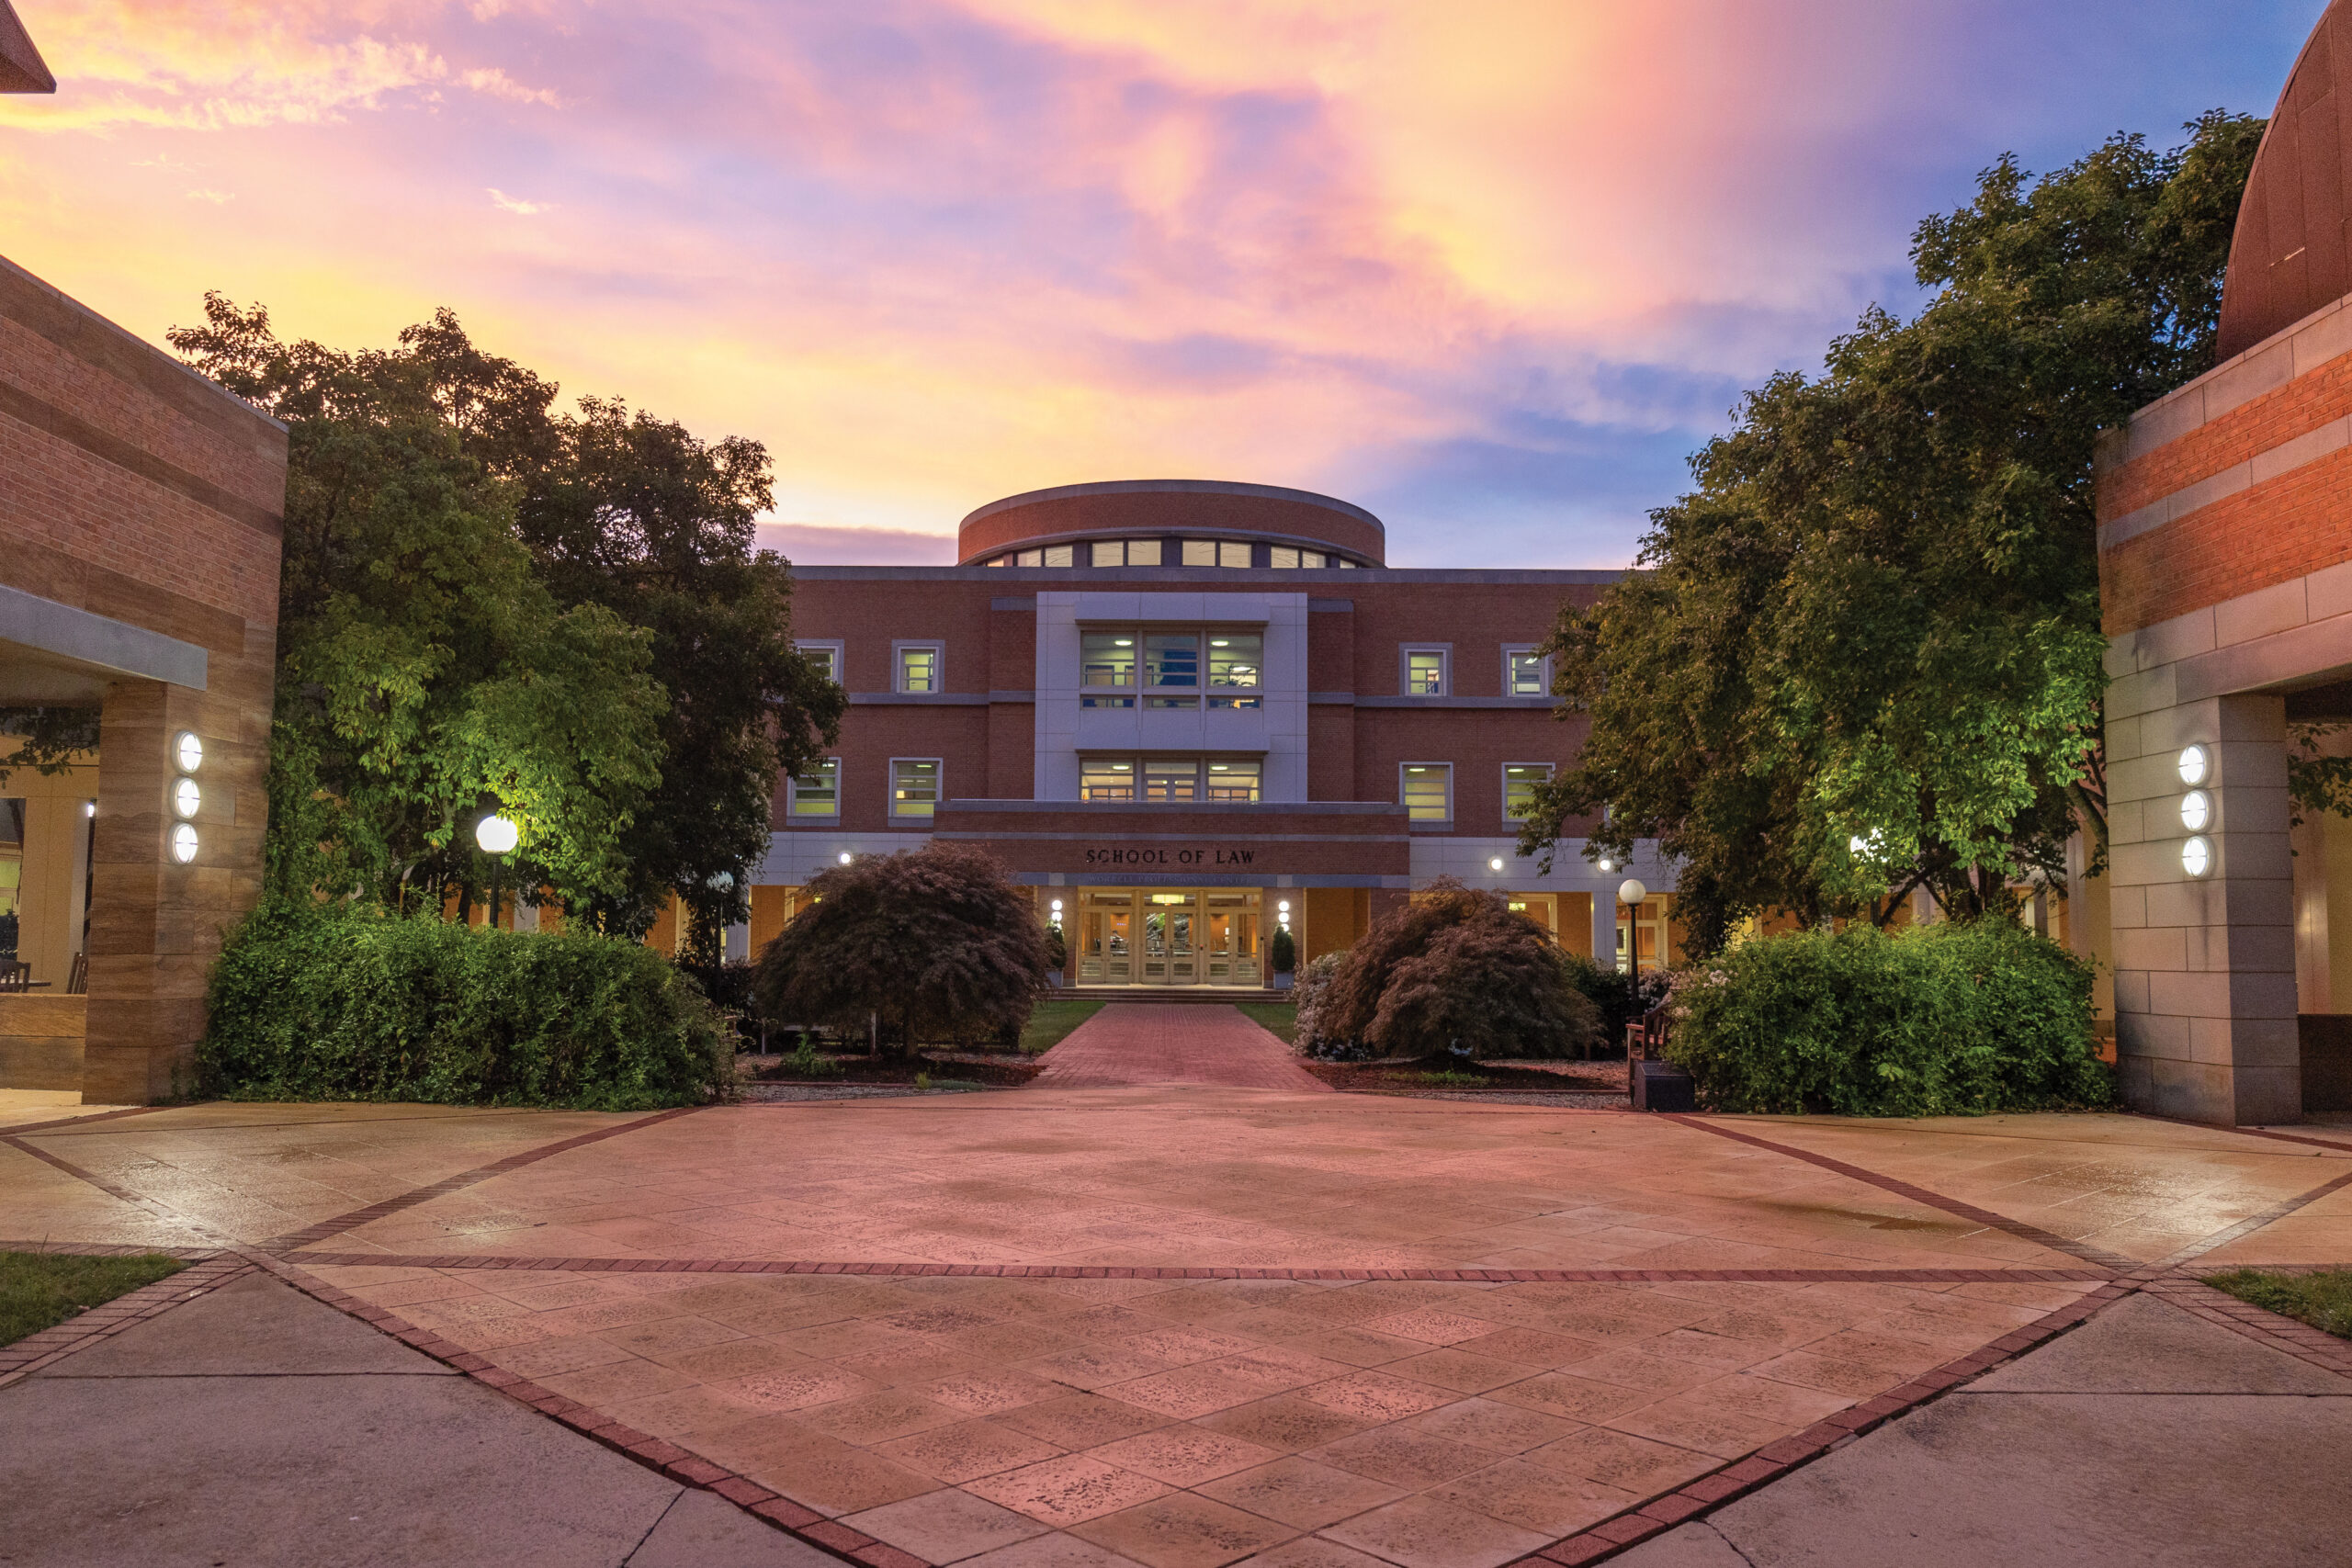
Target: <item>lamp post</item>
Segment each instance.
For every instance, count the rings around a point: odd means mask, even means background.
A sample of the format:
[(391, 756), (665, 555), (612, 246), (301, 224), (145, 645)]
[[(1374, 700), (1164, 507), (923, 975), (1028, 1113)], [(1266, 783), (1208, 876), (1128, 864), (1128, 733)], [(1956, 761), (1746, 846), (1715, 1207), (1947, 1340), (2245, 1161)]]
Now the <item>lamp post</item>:
[(482, 818), (477, 826), (476, 840), (481, 850), (493, 857), (493, 872), (489, 924), (494, 931), (498, 926), (504, 856), (515, 847), (519, 840), (519, 829), (513, 820), (498, 814), (492, 814)]
[(1619, 886), (1618, 894), (1619, 904), (1629, 907), (1626, 920), (1625, 973), (1638, 976), (1638, 915), (1648, 891), (1645, 884), (1634, 878), (1627, 878)]

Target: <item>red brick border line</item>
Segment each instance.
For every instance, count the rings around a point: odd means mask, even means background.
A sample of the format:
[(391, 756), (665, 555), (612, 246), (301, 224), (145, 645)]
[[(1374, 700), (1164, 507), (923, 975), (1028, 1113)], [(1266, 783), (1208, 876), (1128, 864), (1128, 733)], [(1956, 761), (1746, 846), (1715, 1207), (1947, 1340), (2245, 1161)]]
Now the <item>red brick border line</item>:
[(582, 1272), (656, 1272), (1038, 1279), (1225, 1280), (1330, 1281), (1398, 1280), (1482, 1283), (1791, 1282), (1972, 1283), (2102, 1282), (2113, 1278), (2113, 1270), (2083, 1269), (1320, 1269), (842, 1262), (788, 1260), (544, 1258), (473, 1255), (398, 1255), (294, 1250), (277, 1254), (292, 1263), (314, 1267), (360, 1267)]
[(164, 1223), (190, 1230), (209, 1239), (217, 1248), (233, 1246), (233, 1241), (192, 1217), (186, 1216), (159, 1201), (115, 1184), (59, 1156), (28, 1144), (14, 1134), (0, 1134), (0, 1144), (16, 1149), (74, 1179), (93, 1186), (119, 1201), (146, 1212)]
[(2182, 1310), (2336, 1375), (2352, 1379), (2352, 1342), (2244, 1301), (2188, 1275), (2176, 1275), (2146, 1282), (2143, 1289)]
[(2142, 1261), (2062, 1236), (2035, 1226), (1850, 1163), (1722, 1126), (1693, 1114), (1663, 1113), (1663, 1119), (1808, 1163), (2067, 1255), (2113, 1272), (2127, 1272), (2143, 1268)]
[(427, 1356), (464, 1372), (476, 1381), (548, 1416), (681, 1484), (709, 1491), (786, 1533), (865, 1568), (934, 1568), (930, 1562), (815, 1513), (739, 1474), (500, 1368), (483, 1357), (316, 1278), (281, 1258), (257, 1254), (250, 1261), (312, 1298), (367, 1323)]
[(557, 1155), (683, 1116), (703, 1107), (694, 1106), (673, 1109), (533, 1148), (258, 1244), (258, 1250), (275, 1253), (308, 1247), (398, 1213)]
[[(0, 1388), (7, 1387), (29, 1374), (253, 1271), (252, 1263), (234, 1253), (208, 1252), (188, 1269), (89, 1309), (60, 1324), (0, 1348)], [(83, 1255), (105, 1256), (159, 1249), (96, 1249)]]
[(2352, 1156), (2352, 1142), (2322, 1138), (2307, 1134), (2288, 1134), (2267, 1129), (2195, 1122), (2186, 1118), (2166, 1116), (2146, 1111), (2132, 1112), (2145, 1119), (2156, 1120), (2204, 1130), (2229, 1133), (2245, 1136), (2320, 1147)]
[(9, 1127), (0, 1128), (0, 1133), (11, 1137), (56, 1130), (78, 1124), (107, 1121), (157, 1111), (180, 1107), (157, 1105), (123, 1108), (49, 1121)]
[(1937, 1368), (1635, 1507), (1518, 1560), (1512, 1568), (1578, 1568), (1613, 1555), (1752, 1492), (1893, 1419), (1930, 1402), (2072, 1328), (2141, 1287), (2111, 1280), (2076, 1301), (1965, 1356)]
[(2285, 1200), (2257, 1213), (2178, 1250), (2157, 1262), (2132, 1271), (2139, 1277), (2152, 1277), (2181, 1269), (2196, 1258), (2264, 1227), (2337, 1190), (2352, 1185), (2352, 1171), (2347, 1171), (2303, 1193)]
[(187, 1262), (205, 1261), (220, 1255), (224, 1249), (217, 1247), (183, 1247), (62, 1242), (52, 1238), (38, 1241), (0, 1239), (0, 1251), (96, 1258), (107, 1258), (163, 1255)]

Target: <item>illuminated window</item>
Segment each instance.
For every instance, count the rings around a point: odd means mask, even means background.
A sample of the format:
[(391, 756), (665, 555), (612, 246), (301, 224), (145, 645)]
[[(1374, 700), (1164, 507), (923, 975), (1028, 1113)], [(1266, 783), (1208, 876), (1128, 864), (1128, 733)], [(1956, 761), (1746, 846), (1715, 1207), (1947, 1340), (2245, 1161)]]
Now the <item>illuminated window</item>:
[(1021, 567), (1031, 568), (1044, 566), (1044, 552), (1040, 549), (1031, 549), (1018, 552), (1014, 562)]
[(1062, 545), (1046, 547), (1043, 552), (1045, 566), (1050, 568), (1068, 568), (1075, 565), (1075, 545)]
[(1152, 759), (1143, 762), (1144, 799), (1151, 803), (1189, 803), (1198, 799), (1200, 763), (1193, 759)]
[(1125, 564), (1123, 541), (1095, 541), (1090, 546), (1091, 564), (1095, 568), (1116, 567)]
[(1504, 650), (1504, 691), (1507, 695), (1521, 697), (1537, 697), (1548, 695), (1550, 691), (1549, 662), (1534, 647), (1506, 647)]
[(910, 694), (932, 694), (943, 691), (942, 675), (943, 650), (938, 644), (900, 644), (896, 646), (896, 691)]
[(1453, 816), (1453, 771), (1451, 763), (1406, 763), (1401, 765), (1401, 800), (1413, 822), (1451, 822)]
[(1086, 687), (1133, 687), (1136, 680), (1137, 636), (1125, 632), (1088, 632), (1081, 635), (1082, 661), (1081, 684)]
[(1247, 542), (1222, 541), (1217, 544), (1217, 565), (1222, 568), (1247, 569), (1251, 565), (1251, 547)]
[(796, 646), (816, 671), (825, 679), (838, 683), (842, 681), (842, 648), (839, 642), (815, 642), (800, 641)]
[(1234, 632), (1211, 632), (1207, 638), (1208, 705), (1213, 708), (1257, 708), (1261, 706), (1263, 634)]
[(892, 783), (891, 815), (899, 818), (932, 818), (940, 799), (941, 761), (894, 759), (890, 764)]
[(1515, 819), (1523, 818), (1532, 805), (1536, 788), (1552, 778), (1553, 766), (1548, 764), (1506, 764), (1504, 771), (1504, 798), (1506, 818)]
[(1260, 799), (1261, 762), (1252, 761), (1211, 761), (1206, 763), (1206, 798), (1213, 803), (1252, 803)]
[(1216, 541), (1184, 540), (1182, 546), (1182, 565), (1188, 567), (1213, 567), (1217, 564)]
[(1299, 563), (1302, 568), (1317, 570), (1325, 568), (1327, 564), (1327, 558), (1323, 552), (1309, 550), (1301, 550)]
[(1088, 801), (1134, 801), (1136, 794), (1136, 763), (1131, 760), (1086, 759), (1081, 761), (1080, 799)]
[(1162, 564), (1162, 544), (1159, 539), (1132, 539), (1125, 542), (1126, 565), (1157, 567)]
[(1295, 547), (1272, 547), (1270, 550), (1270, 566), (1274, 569), (1295, 569), (1301, 566), (1301, 551)]
[(815, 817), (831, 818), (839, 816), (839, 787), (840, 761), (839, 758), (828, 758), (820, 762), (809, 774), (792, 778), (789, 791), (789, 814), (794, 818)]
[(994, 558), (984, 564), (991, 568), (1002, 568), (1010, 566), (1012, 562), (1013, 558), (1009, 556)]
[(1403, 651), (1403, 689), (1405, 694), (1416, 696), (1442, 696), (1448, 693), (1448, 652), (1442, 649), (1408, 649)]
[(1197, 706), (1200, 680), (1200, 638), (1197, 633), (1152, 633), (1144, 635), (1144, 682), (1147, 689), (1145, 706), (1157, 708)]

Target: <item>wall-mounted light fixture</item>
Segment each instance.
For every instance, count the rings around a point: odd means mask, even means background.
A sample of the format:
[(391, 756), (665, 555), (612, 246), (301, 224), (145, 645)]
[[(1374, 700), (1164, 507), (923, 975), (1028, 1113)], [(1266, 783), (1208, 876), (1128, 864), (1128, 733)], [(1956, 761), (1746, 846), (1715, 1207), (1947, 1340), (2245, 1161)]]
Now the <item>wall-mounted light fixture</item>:
[(2184, 748), (2177, 756), (2178, 776), (2184, 784), (2194, 786), (2203, 784), (2206, 780), (2210, 764), (2209, 753), (2202, 745), (2192, 744)]
[(2182, 852), (2182, 863), (2185, 871), (2190, 877), (2202, 877), (2211, 867), (2211, 848), (2209, 840), (2202, 836), (2194, 836), (2185, 841)]
[(1277, 901), (1277, 918), (1279, 926), (1285, 931), (1289, 928), (1291, 917), (1291, 904), (1289, 900), (1284, 899)]
[[(201, 788), (192, 775), (201, 768), (205, 750), (200, 739), (193, 731), (184, 730), (174, 736), (168, 753), (178, 773), (172, 784), (169, 798), (173, 813), (181, 819), (172, 829), (167, 841), (171, 857), (176, 863), (187, 864), (194, 862), (200, 849), (200, 837), (193, 820), (201, 807)], [(95, 816), (95, 801), (88, 809)]]

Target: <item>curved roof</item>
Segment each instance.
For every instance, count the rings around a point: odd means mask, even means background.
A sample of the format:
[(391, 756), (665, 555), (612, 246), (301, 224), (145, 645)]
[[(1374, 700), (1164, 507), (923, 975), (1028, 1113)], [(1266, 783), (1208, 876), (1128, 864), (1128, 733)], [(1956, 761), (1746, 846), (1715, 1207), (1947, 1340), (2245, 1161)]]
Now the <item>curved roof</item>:
[(2352, 2), (2331, 0), (2288, 77), (2255, 160), (2234, 229), (2217, 337), (2217, 361), (2231, 358), (2352, 291), (2352, 243), (2346, 243), (2347, 174), (2352, 174)]
[(55, 93), (58, 85), (8, 1), (0, 0), (0, 93)]
[(973, 510), (958, 525), (958, 559), (967, 564), (1016, 547), (1136, 533), (1257, 537), (1336, 548), (1376, 565), (1385, 561), (1385, 526), (1374, 514), (1350, 502), (1308, 491), (1265, 485), (1193, 479), (1145, 479), (1067, 485), (1010, 496)]

